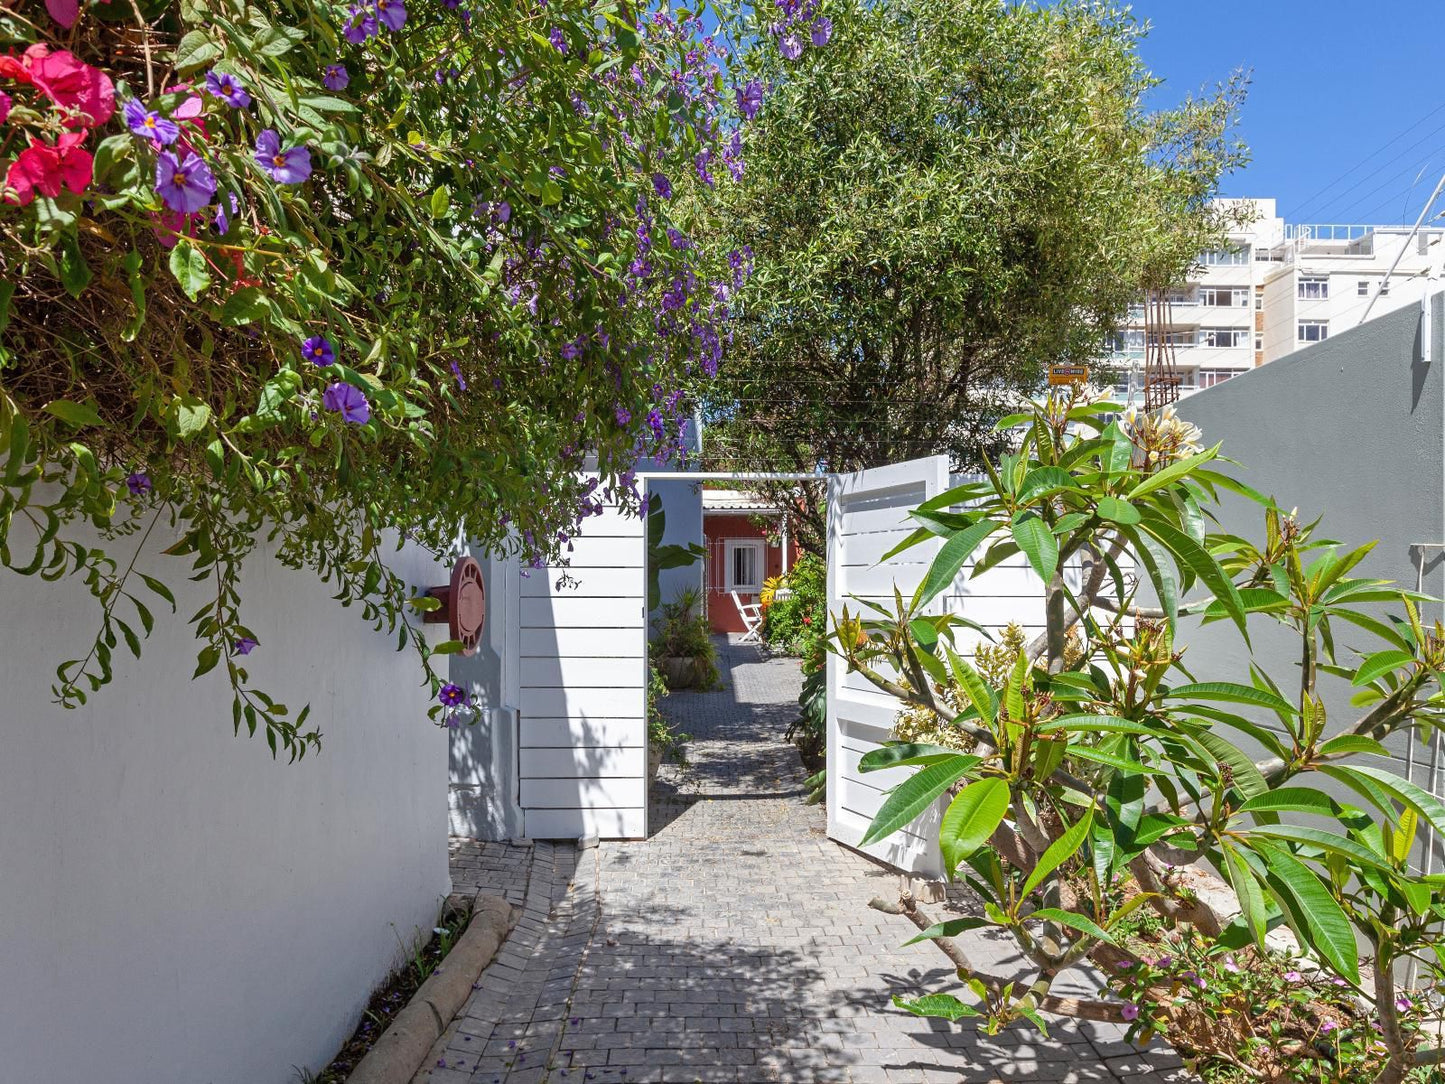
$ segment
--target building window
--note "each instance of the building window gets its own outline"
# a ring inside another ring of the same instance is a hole
[[[1389,285],[1388,281],[1382,281],[1378,293],[1380,297],[1389,296]]]
[[[1263,337],[1262,333],[1256,333],[1254,337],[1254,349],[1257,351],[1263,351]]]
[[[1297,341],[1303,343],[1319,342],[1328,338],[1328,321],[1322,320],[1302,320],[1298,322],[1297,335]]]
[[[729,540],[726,545],[726,589],[747,593],[758,593],[762,588],[763,542],[759,540]]]
[[[1218,250],[1206,250],[1199,255],[1199,262],[1205,266],[1238,265],[1248,264],[1250,259],[1250,250],[1248,245],[1243,245],[1237,248]]]
[[[1200,292],[1199,303],[1204,306],[1219,307],[1244,307],[1248,305],[1248,289],[1244,287],[1215,286],[1201,288]]]
[[[1262,311],[1264,307],[1264,294],[1262,288],[1256,288],[1254,299],[1254,307],[1256,311]]]
[[[1362,297],[1368,296],[1369,288],[1369,284],[1368,280],[1358,280],[1357,285],[1357,296]]]
[[[1329,276],[1300,276],[1297,285],[1297,298],[1302,299],[1315,300],[1328,299]]]
[[[1238,328],[1201,328],[1199,332],[1198,345],[1213,348],[1229,348],[1246,345],[1247,339],[1247,330]]]
[[[1197,377],[1197,384],[1199,388],[1207,388],[1223,382],[1238,374],[1233,370],[1199,369]]]

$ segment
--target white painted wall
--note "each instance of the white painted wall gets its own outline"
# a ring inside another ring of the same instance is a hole
[[[218,671],[192,683],[195,644],[185,619],[203,603],[209,587],[185,581],[185,562],[159,557],[141,563],[175,589],[181,613],[160,615],[142,660],[119,660],[116,680],[81,710],[66,711],[49,702],[54,666],[85,651],[95,630],[95,604],[78,581],[49,584],[0,570],[0,728],[0,1081],[105,1081],[115,1084],[277,1084],[296,1080],[292,1066],[322,1068],[353,1029],[371,992],[399,960],[398,940],[430,929],[449,885],[446,842],[447,739],[429,723],[417,659],[330,599],[327,587],[258,554],[244,575],[245,615],[262,642],[246,662],[260,686],[297,709],[308,700],[323,735],[322,752],[295,764],[272,760],[263,737],[232,736],[228,687]],[[421,587],[446,580],[424,552],[392,554],[394,570]]]

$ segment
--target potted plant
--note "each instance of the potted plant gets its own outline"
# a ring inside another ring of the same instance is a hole
[[[654,624],[655,636],[651,646],[653,659],[665,678],[669,689],[675,690],[695,687],[710,688],[718,683],[715,651],[707,622],[698,609],[699,592],[691,587],[679,592],[674,600],[663,605],[661,614]]]
[[[660,700],[669,693],[668,685],[655,665],[649,667],[649,680],[647,700],[648,740],[649,757],[648,774],[649,780],[655,779],[664,759],[670,757],[679,765],[685,767],[687,763],[683,745],[691,739],[691,734],[680,731],[667,718],[660,708]]]

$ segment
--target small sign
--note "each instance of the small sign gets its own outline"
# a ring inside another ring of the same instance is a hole
[[[1081,384],[1087,382],[1089,374],[1088,366],[1079,365],[1051,365],[1049,369],[1048,384],[1052,386],[1075,384]]]

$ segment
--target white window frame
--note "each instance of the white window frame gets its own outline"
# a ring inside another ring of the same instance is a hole
[[[762,539],[727,539],[724,548],[725,572],[725,590],[751,594],[760,593],[765,573],[766,547]],[[752,550],[756,555],[754,562],[756,582],[745,584],[737,582],[734,575],[735,571],[736,552],[741,549]]]
[[[1369,280],[1362,279],[1357,281],[1357,297],[1367,297],[1369,293]]]
[[[1297,343],[1313,343],[1325,341],[1329,338],[1329,320],[1299,320],[1297,324]],[[1323,332],[1316,338],[1307,338],[1304,333],[1307,328],[1319,329]]]
[[[1244,345],[1247,340],[1247,331],[1241,328],[1225,327],[1208,327],[1199,329],[1197,344],[1203,347],[1213,349],[1232,349]],[[1216,340],[1228,338],[1228,344]]]
[[[1297,300],[1329,300],[1329,276],[1301,275],[1297,281]],[[1310,292],[1311,287],[1318,287],[1318,293]]]

